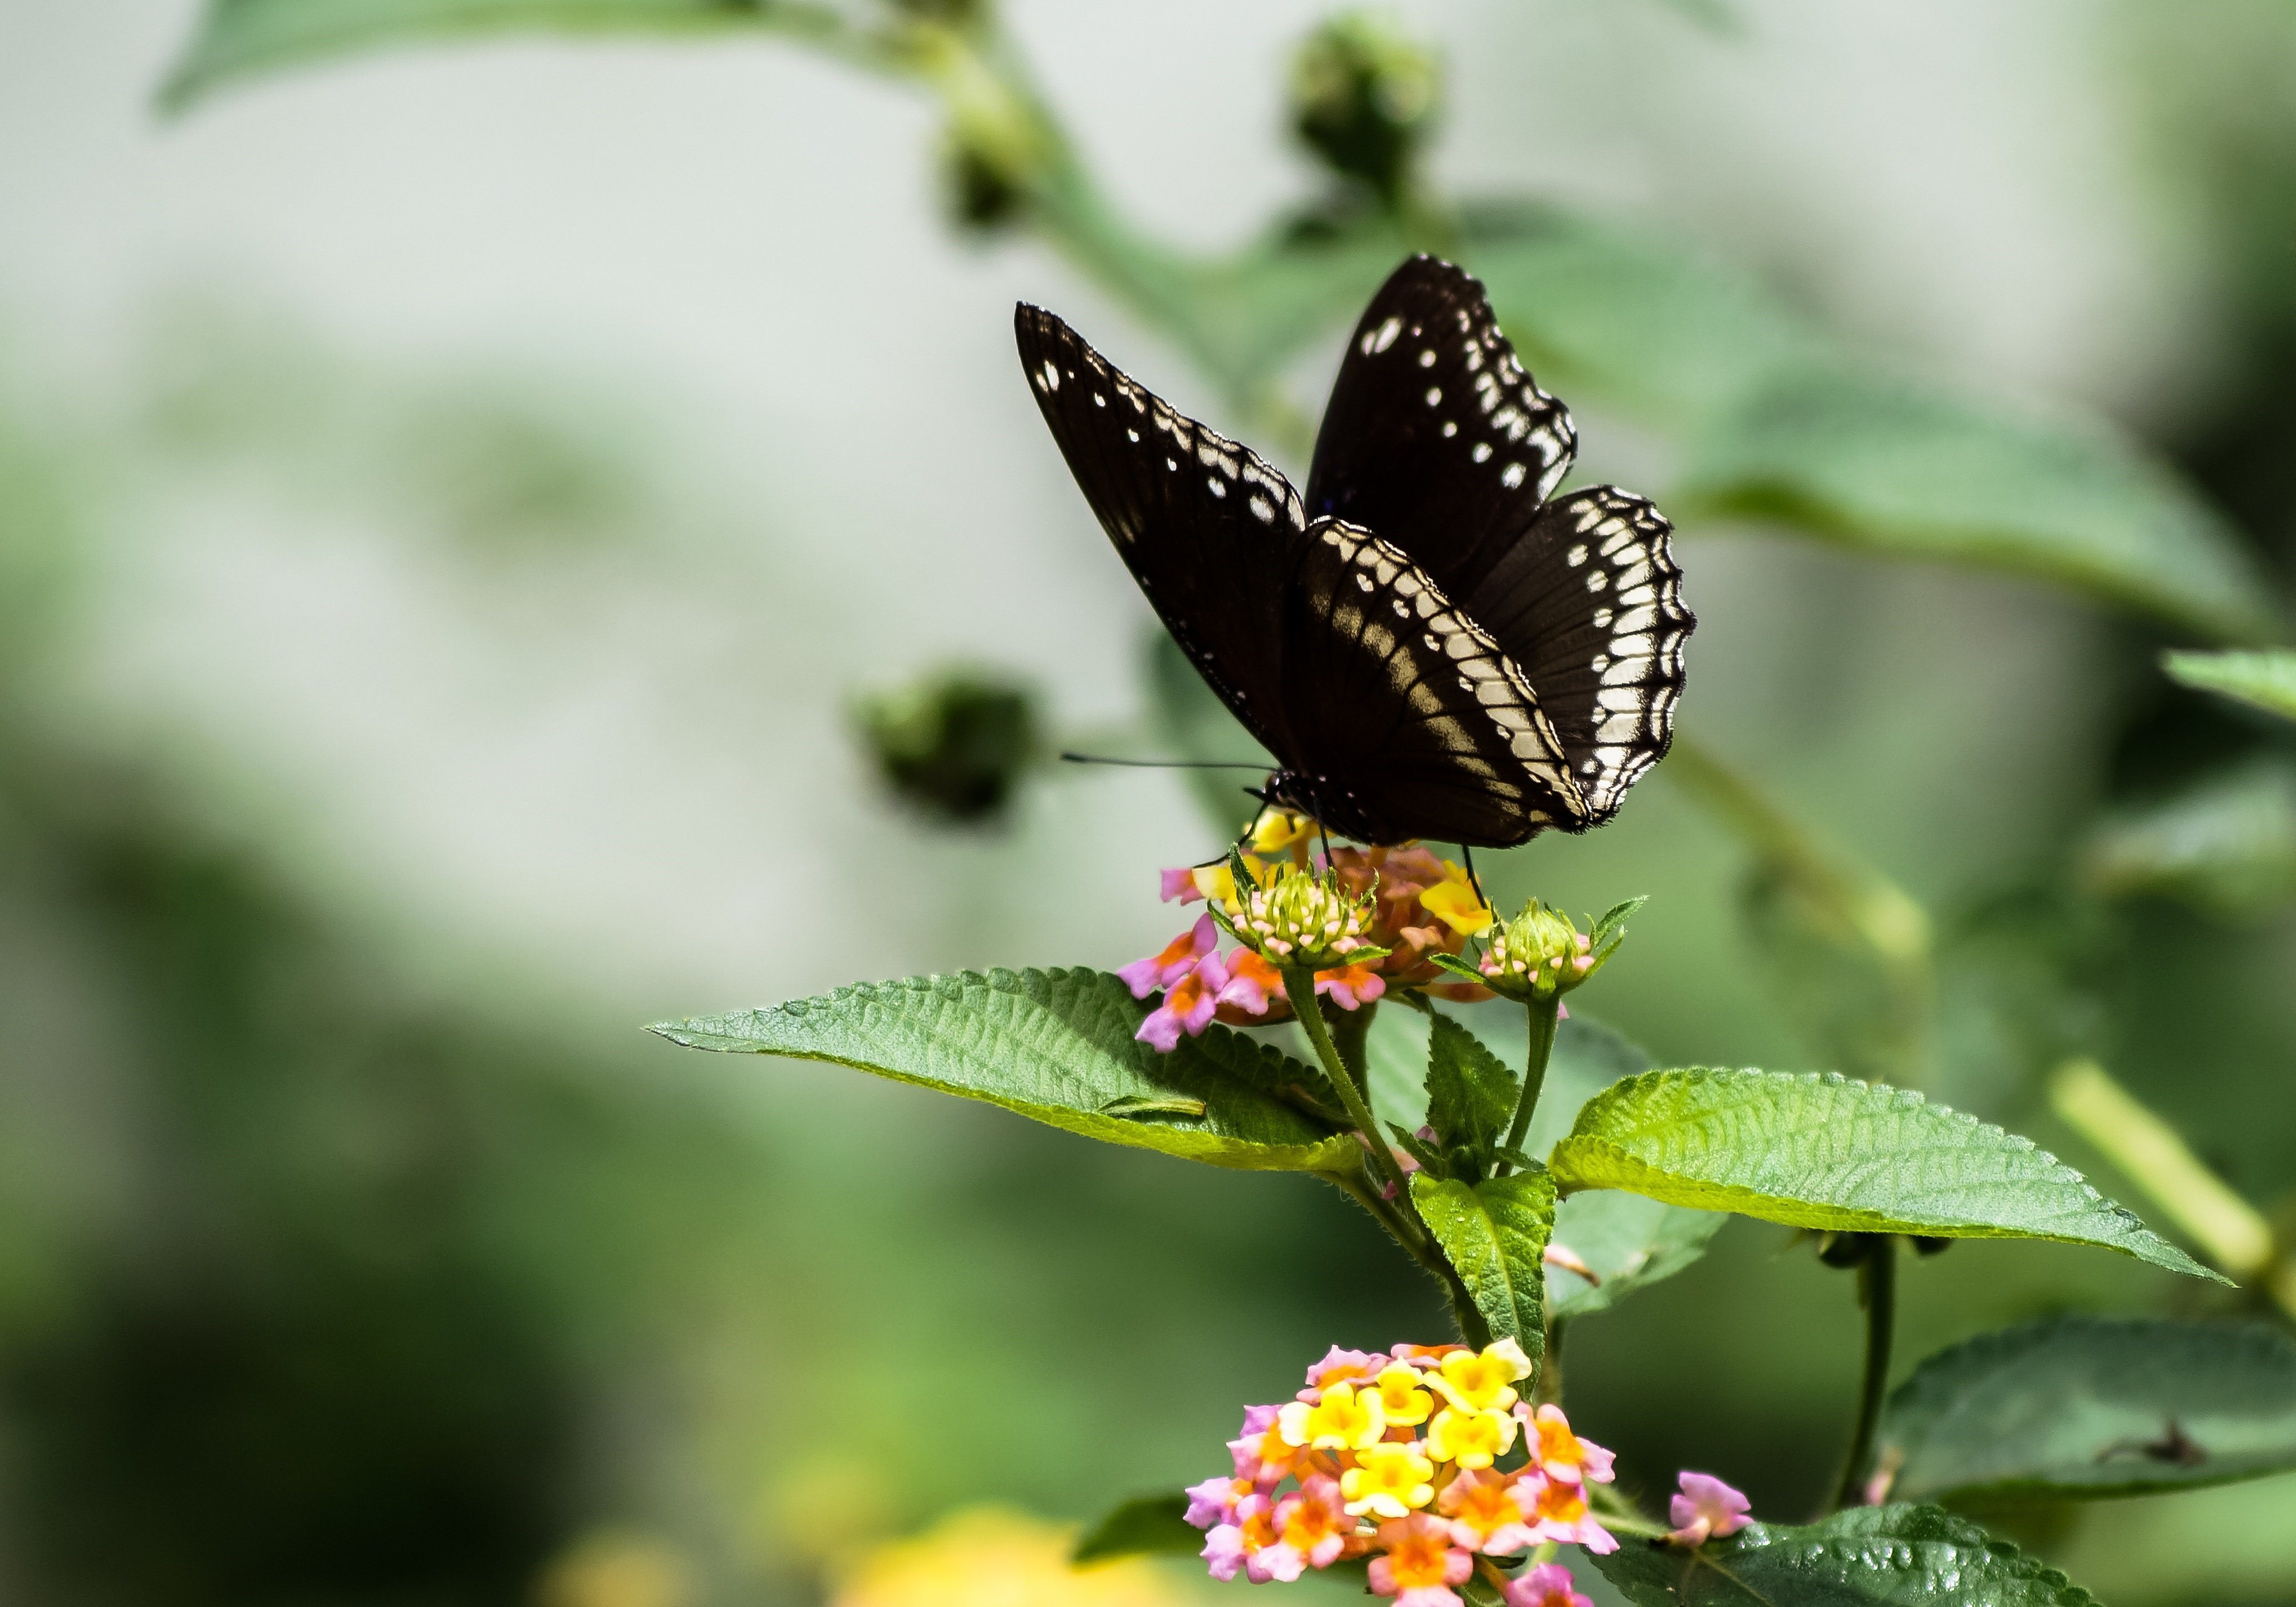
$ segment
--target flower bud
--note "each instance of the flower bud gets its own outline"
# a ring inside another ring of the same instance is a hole
[[[954,668],[862,697],[853,711],[857,733],[889,788],[904,802],[936,821],[963,824],[991,822],[1001,817],[1040,747],[1034,697],[1026,687],[993,673]]]
[[[1292,120],[1299,135],[1332,170],[1367,187],[1390,210],[1397,207],[1406,189],[1416,152],[1432,126],[1439,102],[1440,74],[1432,53],[1373,16],[1357,13],[1332,19],[1308,38],[1294,59],[1291,91]]]
[[[1383,957],[1389,950],[1374,946],[1366,936],[1376,918],[1376,893],[1352,897],[1337,877],[1296,867],[1278,866],[1271,880],[1256,887],[1239,884],[1237,901],[1227,911],[1230,927],[1237,940],[1278,967],[1324,970]]]
[[[1501,925],[1493,932],[1479,967],[1485,984],[1496,992],[1519,999],[1546,1001],[1570,991],[1595,975],[1624,938],[1623,921],[1642,901],[1617,907],[1595,922],[1590,932],[1581,934],[1566,915],[1533,899],[1514,920]]]

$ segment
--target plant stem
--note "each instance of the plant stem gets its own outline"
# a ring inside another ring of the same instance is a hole
[[[1527,1002],[1529,1032],[1529,1044],[1521,1090],[1506,1142],[1509,1147],[1519,1149],[1524,1141],[1531,1118],[1541,1092],[1546,1072],[1557,1029],[1560,995],[1543,999],[1534,999]]]
[[[1873,1252],[1858,1268],[1860,1293],[1866,1313],[1866,1342],[1858,1412],[1847,1458],[1831,1505],[1835,1511],[1862,1500],[1862,1480],[1872,1459],[1873,1446],[1889,1375],[1893,1338],[1897,1252],[1896,1236],[1877,1236]]]
[[[1390,1146],[1379,1131],[1364,1091],[1337,1051],[1314,990],[1314,972],[1302,967],[1287,967],[1281,968],[1287,997],[1326,1074],[1339,1094],[1351,1121],[1368,1144],[1375,1170],[1396,1188],[1398,1200],[1408,1199],[1407,1182]]]
[[[1479,1348],[1488,1343],[1492,1335],[1457,1274],[1414,1220],[1380,1195],[1361,1176],[1332,1176],[1332,1180],[1374,1217],[1422,1267],[1443,1285],[1454,1308],[1455,1319],[1464,1338]]]

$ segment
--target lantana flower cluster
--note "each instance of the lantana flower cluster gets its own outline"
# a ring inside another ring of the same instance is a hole
[[[1463,867],[1418,845],[1393,848],[1345,846],[1310,856],[1316,824],[1304,816],[1271,809],[1255,823],[1241,861],[1255,886],[1239,890],[1230,864],[1164,869],[1160,887],[1164,901],[1215,905],[1229,927],[1249,940],[1222,953],[1220,924],[1209,911],[1161,950],[1118,971],[1137,999],[1164,994],[1135,1036],[1167,1053],[1217,1020],[1234,1025],[1267,1024],[1292,1018],[1278,965],[1303,958],[1318,961],[1315,991],[1349,1012],[1382,999],[1390,988],[1413,988],[1464,1003],[1492,997],[1488,990],[1442,970],[1429,956],[1457,954],[1494,920]]]
[[[1582,1607],[1567,1569],[1545,1559],[1516,1573],[1507,1570],[1533,1548],[1569,1543],[1602,1554],[1619,1544],[1588,1508],[1588,1488],[1612,1479],[1611,1453],[1575,1434],[1560,1407],[1523,1401],[1515,1387],[1532,1371],[1521,1348],[1510,1337],[1486,1347],[1398,1345],[1386,1354],[1334,1348],[1311,1368],[1293,1401],[1248,1408],[1240,1438],[1229,1443],[1234,1471],[1190,1489],[1189,1521],[1209,1531],[1202,1554],[1215,1578],[1287,1582],[1348,1558],[1367,1558],[1370,1588],[1403,1607],[1464,1607],[1459,1589],[1479,1569],[1511,1607]]]

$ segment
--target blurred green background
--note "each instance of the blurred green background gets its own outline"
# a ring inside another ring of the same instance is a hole
[[[1155,388],[1240,434],[1260,423],[1111,293],[952,180],[925,102],[771,40],[516,40],[337,61],[161,117],[153,98],[200,20],[192,0],[20,1],[0,12],[0,1599],[34,1603],[808,1603],[868,1545],[986,1497],[1068,1519],[1217,1470],[1241,1402],[1274,1398],[1324,1345],[1438,1336],[1437,1296],[1335,1193],[1111,1149],[827,1067],[679,1055],[637,1023],[811,993],[850,979],[1001,964],[1121,964],[1171,934],[1152,875],[1218,842],[1183,779],[1026,769],[955,827],[892,797],[861,731],[917,730],[897,689],[950,661],[1029,697],[1036,732],[968,726],[992,770],[1054,737],[1158,751],[1144,603],[1090,521],[1013,371],[1012,301],[1055,306]],[[1628,948],[1583,1004],[1668,1061],[1885,1072],[2042,1140],[2151,1210],[2049,1113],[2040,1077],[2066,1053],[2094,1053],[2284,1228],[2296,1212],[2296,754],[2284,732],[2161,678],[2156,650],[2198,639],[2046,583],[1811,544],[1758,498],[1683,518],[1679,551],[1701,620],[1683,725],[1836,852],[1926,907],[1936,957],[1906,1003],[1808,928],[1792,880],[1663,769],[1611,829],[1487,864],[1496,892],[1589,909],[1649,893]],[[1843,346],[2003,408],[2106,418],[2158,454],[2281,586],[2296,558],[2296,8],[2278,0],[2210,4],[1462,0],[1390,18],[1444,64],[1430,188],[1556,201],[1730,263]],[[1819,1499],[1851,1410],[1858,1326],[1849,1284],[1779,1230],[1736,1222],[1703,1264],[1571,1333],[1572,1415],[1646,1492],[1702,1465],[1794,1519]],[[1276,215],[1332,228],[1331,178],[1287,128],[1295,51],[1327,13],[1317,5],[1037,0],[1004,8],[1082,155],[1143,228],[1193,250],[1232,247]],[[2005,1519],[2005,1527],[2119,1604],[2296,1601],[2296,1481]],[[1899,1358],[2049,1309],[2217,1309],[2160,1273],[2074,1248],[1970,1244],[1907,1268]],[[1685,471],[1663,419],[1539,367],[1577,412],[1590,474],[1660,490]],[[618,1535],[676,1560],[646,1596],[568,1598],[562,1562]],[[1281,371],[1310,419],[1338,354],[1330,327]]]

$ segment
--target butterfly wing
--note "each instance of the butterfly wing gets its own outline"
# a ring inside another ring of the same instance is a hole
[[[1485,569],[1529,520],[1570,466],[1576,433],[1563,404],[1538,388],[1500,330],[1479,281],[1451,264],[1420,255],[1399,266],[1371,302],[1348,347],[1318,436],[1306,500],[1309,517],[1332,517],[1365,527],[1406,552],[1460,597],[1467,589],[1458,583]]]
[[[1357,526],[1321,518],[1313,524],[1284,600],[1288,713],[1316,812],[1335,829],[1375,844],[1423,837],[1495,848],[1521,843],[1543,827],[1577,822],[1587,811],[1562,746],[1524,671],[1401,550]]]
[[[1308,538],[1301,499],[1284,477],[1254,453],[1180,413],[1110,363],[1054,314],[1023,304],[1015,312],[1021,359],[1041,411],[1090,506],[1153,608],[1198,671],[1250,731],[1287,766],[1300,768],[1303,757],[1288,718],[1283,659],[1286,591]]]
[[[1546,505],[1461,600],[1465,611],[1519,662],[1561,744],[1586,807],[1585,817],[1565,827],[1574,830],[1602,824],[1615,815],[1629,786],[1663,756],[1670,741],[1673,714],[1685,683],[1684,647],[1696,620],[1681,599],[1681,573],[1669,551],[1670,525],[1648,501],[1605,485],[1576,491]]]

